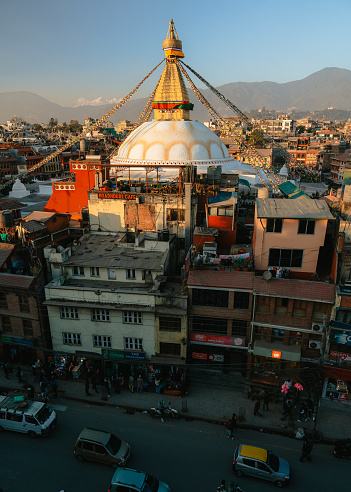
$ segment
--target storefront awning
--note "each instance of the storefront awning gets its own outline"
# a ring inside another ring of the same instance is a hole
[[[254,344],[253,354],[279,360],[279,359],[284,360],[296,361],[300,361],[301,355],[301,346],[288,346],[277,343],[270,343],[260,340],[256,340]]]

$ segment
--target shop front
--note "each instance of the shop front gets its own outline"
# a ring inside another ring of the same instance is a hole
[[[282,381],[291,378],[293,373],[296,377],[296,369],[298,368],[301,357],[301,347],[295,345],[289,346],[278,343],[271,343],[261,340],[255,340],[252,353],[248,358],[248,366],[247,375],[251,382],[254,383],[277,387],[280,386]]]
[[[332,320],[330,324],[331,327],[329,335],[329,354],[324,361],[323,365],[324,383],[322,396],[327,398],[345,401],[351,399],[351,325]]]
[[[37,350],[35,346],[35,342],[32,340],[28,340],[16,337],[13,337],[5,335],[1,335],[0,340],[2,343],[2,350],[4,359],[16,363],[28,364],[37,358],[43,356],[43,351],[39,349]]]
[[[212,335],[197,333],[191,333],[191,363],[195,365],[204,365],[210,369],[220,369],[224,371],[228,371],[232,368],[242,368],[245,363],[246,355],[245,337]]]

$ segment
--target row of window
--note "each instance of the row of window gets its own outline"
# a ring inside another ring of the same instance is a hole
[[[227,291],[204,289],[192,289],[192,304],[195,305],[204,306],[223,307],[227,308],[228,306],[229,292]],[[249,292],[234,292],[234,309],[249,309],[250,294]]]
[[[72,276],[85,276],[85,271],[84,267],[78,266],[73,266],[72,269]],[[132,279],[132,280],[136,278],[136,270],[134,269],[126,269],[126,279]],[[100,275],[100,271],[99,267],[90,267],[90,276],[93,277],[99,277]],[[108,268],[108,279],[115,280],[116,280],[116,270],[113,268]],[[148,271],[143,271],[143,278],[145,278],[145,272],[148,273]]]
[[[112,348],[112,337],[103,335],[92,335],[93,343],[93,347],[104,348]],[[124,337],[124,350],[143,350],[143,342],[142,338]],[[74,333],[62,332],[63,344],[68,345],[82,345],[80,333]]]
[[[181,348],[180,344],[176,343],[166,343],[160,342],[160,354],[168,355],[181,356]],[[124,337],[124,350],[132,350],[130,351],[139,350],[143,350],[143,338]],[[100,348],[112,348],[112,336],[96,335],[92,336],[93,347]],[[63,340],[63,344],[68,345],[82,345],[80,333],[73,333],[63,332],[62,335]]]
[[[309,220],[301,219],[299,221],[297,234],[304,234],[313,235],[315,231],[315,220]],[[266,233],[281,233],[283,225],[283,219],[267,218]]]
[[[30,312],[29,303],[29,299],[27,295],[17,295],[19,304],[20,312]],[[8,305],[7,301],[6,292],[4,291],[0,291],[0,308],[4,309],[8,309]]]
[[[143,320],[142,313],[135,311],[123,311],[123,323],[130,324],[142,324]],[[91,309],[91,321],[110,322],[110,311],[107,309]],[[65,307],[61,306],[60,309],[60,317],[63,319],[79,319],[78,308],[74,307]]]
[[[33,337],[34,333],[33,332],[32,322],[31,320],[23,319],[22,321],[23,335],[26,337]],[[4,333],[12,333],[11,317],[7,316],[1,316],[0,321],[1,319],[1,328]]]

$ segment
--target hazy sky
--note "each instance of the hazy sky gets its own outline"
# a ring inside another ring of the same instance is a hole
[[[169,21],[172,17],[182,43],[186,62],[214,86],[240,81],[249,82],[269,80],[281,83],[300,79],[326,67],[351,68],[351,39],[350,34],[351,0],[296,0],[289,2],[281,0],[181,0],[170,2],[163,0],[58,0],[0,0],[0,92],[27,90],[64,106],[75,106],[78,100],[92,101],[101,98],[102,102],[122,98],[163,58],[162,43],[166,36]],[[161,73],[160,67],[151,77],[150,83],[140,89],[134,97],[142,97],[150,94]],[[200,88],[201,83],[192,77]]]

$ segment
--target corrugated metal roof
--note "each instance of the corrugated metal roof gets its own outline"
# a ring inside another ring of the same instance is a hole
[[[22,222],[22,228],[26,231],[30,232],[30,233],[44,230],[48,231],[47,227],[38,221],[32,220],[27,222]]]
[[[253,287],[257,292],[257,294],[262,295],[278,297],[282,297],[332,303],[335,301],[335,285],[324,282],[318,282],[305,280],[289,279],[279,279],[273,278],[267,281],[259,277],[255,277],[253,283]]]
[[[15,246],[12,244],[8,244],[0,243],[0,267],[4,266],[3,265],[11,254],[12,254],[13,251]]]
[[[310,197],[302,191],[295,185],[289,181],[287,181],[277,186],[283,194],[287,196],[291,199],[298,198],[305,198],[310,199]]]
[[[297,219],[332,219],[334,218],[330,211],[326,202],[320,200],[312,199],[307,200],[301,199],[294,200],[269,198],[256,198],[257,216],[259,218],[274,218]]]
[[[7,288],[12,288],[29,289],[31,286],[35,281],[35,277],[33,277],[22,275],[10,274],[0,273],[0,285],[3,290]]]

